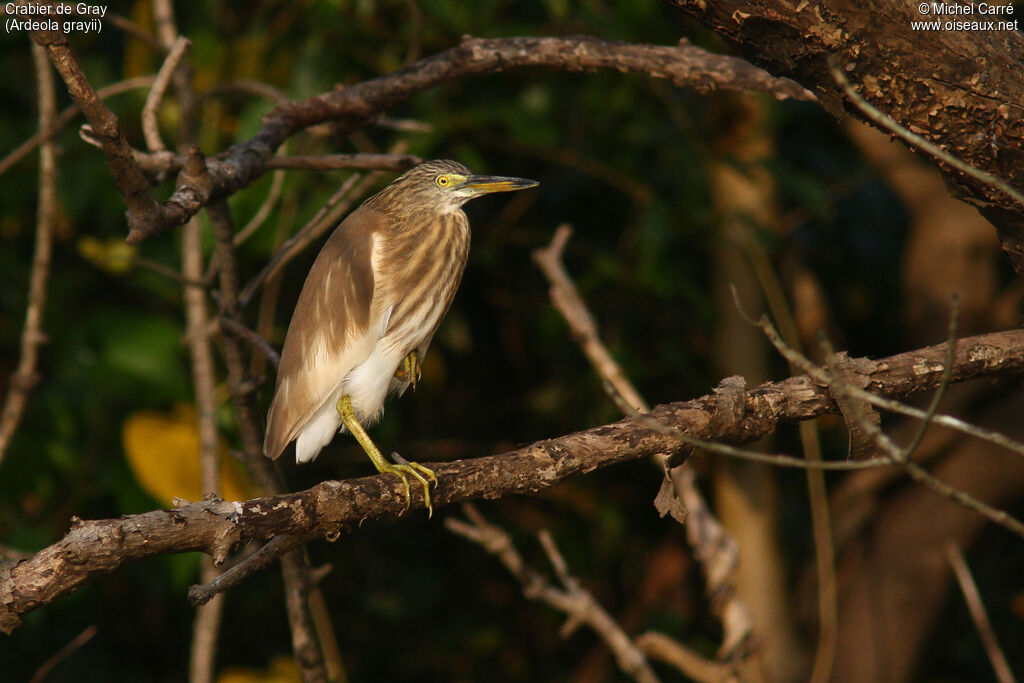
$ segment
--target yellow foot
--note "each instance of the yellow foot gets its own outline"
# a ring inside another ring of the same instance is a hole
[[[406,497],[406,510],[408,510],[411,501],[409,484],[406,475],[410,475],[419,481],[423,486],[425,506],[428,511],[428,518],[432,516],[433,509],[430,491],[430,482],[438,482],[436,472],[418,463],[407,461],[396,452],[392,452],[392,458],[397,464],[386,463],[386,469],[377,468],[382,472],[389,472],[395,474],[401,478],[405,487]]]
[[[432,502],[430,494],[430,481],[437,482],[437,476],[432,470],[417,463],[407,461],[394,452],[392,456],[398,463],[393,464],[386,461],[357,419],[349,395],[344,395],[339,400],[336,407],[343,423],[349,430],[360,444],[379,472],[395,474],[402,480],[405,491],[405,506],[403,513],[408,510],[411,504],[411,494],[408,476],[412,476],[422,484],[424,491],[425,506],[428,510],[428,516],[432,517]]]
[[[394,377],[400,381],[409,381],[415,390],[422,373],[421,365],[419,355],[417,351],[413,350],[404,358],[401,365],[396,370]]]

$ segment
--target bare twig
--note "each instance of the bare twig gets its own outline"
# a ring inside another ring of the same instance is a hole
[[[33,44],[32,54],[35,66],[38,96],[40,134],[48,140],[41,145],[35,243],[30,275],[28,299],[24,327],[22,333],[18,366],[12,375],[0,416],[0,463],[24,413],[29,392],[37,380],[36,373],[39,346],[45,339],[42,326],[50,267],[54,226],[57,215],[57,190],[56,186],[57,164],[56,146],[51,138],[56,119],[56,91],[53,74],[42,47]]]
[[[616,390],[636,412],[646,412],[650,409],[601,341],[597,331],[597,325],[575,287],[562,262],[562,255],[572,232],[572,227],[564,223],[556,231],[548,247],[535,249],[532,257],[549,281],[551,299],[568,323],[573,337],[595,369],[600,377],[611,383]]]
[[[184,54],[190,43],[182,37],[176,37],[172,4],[169,0],[154,0],[153,5],[157,41],[168,53],[143,109],[142,124],[147,143],[152,151],[167,152],[159,135],[156,111],[172,78],[182,111],[179,132],[179,150],[189,150],[188,172],[201,182],[204,169],[201,156],[193,145],[196,134],[196,107],[191,72]],[[199,333],[208,325],[206,287],[187,285],[184,291],[186,314],[186,341],[192,361],[197,427],[199,436],[200,480],[204,496],[216,497],[219,492],[219,444],[216,417],[217,403],[215,389],[216,379],[211,340]],[[198,608],[195,614],[190,652],[189,672],[192,683],[210,683],[214,682],[219,633],[224,609],[224,596],[218,596],[215,600]],[[186,224],[182,240],[182,278],[190,282],[202,281],[203,263],[201,225],[195,216]],[[200,567],[201,580],[208,582],[214,579],[219,571],[210,557],[203,557]]]
[[[292,237],[284,243],[258,275],[249,282],[239,295],[239,307],[245,307],[259,288],[293,258],[300,253],[314,240],[351,208],[355,197],[360,196],[371,184],[371,174],[360,184],[356,192],[350,192],[360,178],[360,174],[352,174],[329,199],[325,205]],[[346,199],[351,193],[352,197]]]
[[[81,112],[77,105],[71,105],[60,112],[54,125],[47,134],[41,131],[29,138],[8,154],[0,161],[0,176],[28,154],[43,141],[50,140],[61,130],[69,124]],[[156,76],[144,76],[124,80],[97,90],[97,95],[101,100],[136,89],[151,87]]]
[[[926,470],[909,459],[909,451],[898,447],[863,411],[852,416],[862,431],[871,437],[879,449],[886,453],[890,461],[901,464],[910,476],[916,481],[923,484],[932,491],[978,513],[990,521],[1024,538],[1024,523],[1003,511],[999,510],[935,477]],[[831,378],[829,387],[837,396],[837,404],[840,396],[845,397],[849,405],[856,407],[858,402],[867,403],[854,394],[853,389],[840,369],[838,358],[824,339]],[[943,368],[938,387],[949,382],[951,375],[950,371]],[[948,358],[949,347],[956,345],[952,342],[945,345]]]
[[[267,196],[256,213],[245,226],[235,234],[233,241],[235,246],[239,246],[261,227],[275,207],[281,195],[286,174],[283,170],[278,170],[273,173],[271,185]]]
[[[121,15],[112,12],[108,12],[106,18],[112,25],[127,34],[138,39],[155,50],[157,52],[163,54],[166,50],[149,31],[145,30],[137,23]]]
[[[41,683],[46,680],[50,673],[58,664],[66,659],[90,640],[97,634],[98,628],[94,625],[90,625],[56,653],[39,668],[31,679],[30,683]]]
[[[222,317],[220,321],[221,326],[228,332],[235,334],[244,339],[261,352],[271,363],[276,369],[280,361],[280,356],[274,348],[259,334],[230,317]]]
[[[423,159],[414,155],[402,154],[382,154],[361,153],[355,154],[309,155],[274,156],[267,164],[267,169],[326,170],[351,169],[393,171],[405,171],[421,163]]]
[[[153,0],[153,18],[155,25],[155,32],[156,38],[163,50],[170,51],[178,35],[173,9],[173,3],[169,0]]]
[[[523,585],[523,593],[528,599],[541,601],[566,614],[567,619],[561,631],[562,637],[568,637],[581,625],[585,624],[595,631],[610,649],[623,673],[642,683],[656,683],[658,679],[643,654],[621,627],[568,570],[567,564],[547,531],[540,531],[539,538],[563,589],[554,588],[541,574],[525,564],[508,535],[502,529],[487,522],[473,506],[466,504],[463,509],[472,524],[453,518],[446,519],[445,524],[449,530],[481,546],[488,552],[498,558],[506,568]]]
[[[189,682],[194,683],[212,683],[215,679],[215,665],[218,646],[218,635],[222,621],[225,599],[225,595],[217,595],[214,599],[196,609],[194,620],[190,657]],[[218,572],[208,557],[203,557],[201,573],[204,580],[215,578]]]
[[[945,547],[946,555],[965,599],[972,619],[981,638],[997,679],[1001,683],[1015,683],[1016,680],[996,636],[991,624],[976,584],[964,557],[959,548],[954,543],[948,543]]]
[[[862,361],[843,357],[842,362],[847,373],[857,375],[858,386],[847,382],[844,388],[852,397],[878,408],[922,420],[928,419],[930,413],[871,392],[872,382],[857,366]],[[768,339],[782,356],[817,382],[828,385],[833,381],[830,374],[783,342],[767,316],[755,321],[747,318],[750,324],[760,327]],[[935,424],[990,442],[1024,457],[1024,445],[1002,434],[975,426],[951,416],[933,413],[930,420]],[[919,376],[940,377],[940,381],[933,387],[941,386],[942,379],[946,374],[946,364],[936,358],[926,366],[918,366]],[[996,355],[990,356],[983,350],[978,349],[973,361],[984,364],[991,363],[999,364],[1002,360]],[[954,347],[954,355],[959,360],[952,366],[954,375],[949,381],[957,381],[955,374],[963,356],[958,349]],[[943,345],[944,351],[943,359],[949,356],[949,342]],[[908,378],[908,385],[917,384],[913,378]]]
[[[157,112],[173,75],[186,51],[192,43],[183,36],[179,36],[175,41],[168,55],[159,71],[141,112],[142,128],[148,149],[152,152],[159,152],[168,150],[160,136]]]
[[[809,681],[813,683],[825,683],[831,679],[838,639],[838,591],[835,567],[835,549],[827,488],[823,467],[807,467],[806,476],[811,515],[810,521],[815,550],[815,567],[818,584],[818,636]],[[766,301],[781,329],[783,340],[800,352],[800,335],[784,289],[765,250],[746,225],[742,231],[743,247],[758,279]],[[805,460],[810,463],[824,463],[819,432],[816,421],[804,421],[799,424],[801,447]],[[798,372],[798,367],[791,365],[791,372]]]
[[[274,537],[254,553],[217,576],[210,582],[203,584],[190,586],[188,593],[188,600],[191,605],[196,606],[205,604],[218,595],[234,587],[255,573],[262,570],[285,554],[304,544],[305,539],[287,534]]]
[[[683,645],[674,639],[662,633],[650,631],[639,635],[635,640],[636,645],[650,658],[666,663],[699,683],[721,683],[741,680],[734,665],[711,661]]]
[[[955,293],[951,298],[950,319],[948,325],[947,354],[944,364],[943,378],[914,436],[903,450],[907,460],[911,457],[922,441],[928,428],[932,424],[949,383],[949,374],[951,373],[955,356],[959,309],[958,297]]]
[[[287,96],[285,92],[264,82],[250,79],[236,79],[229,81],[221,82],[202,95],[206,99],[232,92],[239,92],[269,99],[278,104],[287,102]]]

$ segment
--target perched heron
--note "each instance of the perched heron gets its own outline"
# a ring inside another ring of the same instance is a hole
[[[331,235],[310,270],[292,316],[280,358],[275,394],[269,412],[263,453],[276,460],[291,441],[296,441],[296,462],[312,462],[339,430],[352,432],[379,472],[399,475],[405,487],[407,508],[410,502],[409,475],[422,483],[427,509],[432,512],[428,479],[437,482],[433,470],[402,460],[395,465],[385,460],[365,430],[381,417],[386,396],[403,392],[420,378],[420,366],[429,345],[458,288],[467,259],[470,241],[470,225],[461,205],[484,194],[536,187],[537,181],[517,178],[475,175],[457,161],[429,161],[414,167],[353,211]]]

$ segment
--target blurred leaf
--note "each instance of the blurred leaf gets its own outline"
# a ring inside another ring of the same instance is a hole
[[[199,456],[199,440],[194,406],[187,404],[177,404],[170,414],[148,411],[135,412],[125,421],[122,435],[125,452],[131,468],[142,487],[156,499],[166,505],[171,505],[175,497],[193,501],[201,500],[204,493],[201,488]],[[221,496],[227,500],[245,500],[256,495],[254,487],[235,462],[225,456],[223,446],[220,455],[220,480]]]
[[[237,667],[226,668],[217,678],[218,683],[300,683],[302,679],[298,667],[292,657],[283,655],[273,658],[266,670],[249,668]]]
[[[125,243],[124,238],[114,237],[102,240],[90,235],[82,236],[77,242],[76,246],[78,253],[86,260],[105,271],[112,274],[121,274],[129,272],[132,268],[136,253],[136,248]]]

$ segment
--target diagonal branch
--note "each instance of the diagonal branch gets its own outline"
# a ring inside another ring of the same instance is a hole
[[[87,78],[71,50],[66,35],[59,31],[32,31],[31,36],[35,42],[46,49],[47,54],[61,76],[73,100],[85,116],[107,159],[107,165],[115,181],[117,188],[128,208],[129,228],[134,223],[147,224],[158,218],[160,208],[149,194],[149,181],[143,171],[134,161],[131,148],[121,129],[117,116],[104,104]],[[178,224],[185,223],[187,217]]]
[[[614,656],[621,671],[639,683],[659,683],[658,678],[644,655],[622,627],[587,590],[582,587],[578,579],[569,573],[567,564],[547,529],[540,532],[539,539],[562,586],[558,587],[536,570],[526,564],[507,533],[499,527],[489,523],[471,504],[464,507],[469,523],[450,516],[445,522],[448,530],[477,544],[498,559],[522,586],[524,596],[529,599],[542,602],[563,613],[568,617],[561,630],[562,637],[567,637],[582,625],[587,625],[602,639]]]
[[[74,520],[67,536],[21,562],[0,561],[0,631],[9,633],[19,625],[21,616],[117,569],[125,561],[172,553],[206,552],[219,564],[245,543],[287,533],[306,538],[336,534],[371,518],[399,517],[406,508],[404,489],[395,478],[382,475],[352,480],[324,482],[305,491],[238,502],[206,501],[115,519],[92,521]],[[674,452],[681,446],[679,438],[648,426],[650,418],[697,439],[742,443],[757,440],[787,421],[808,419],[839,411],[830,388],[804,375],[758,386],[743,393],[742,409],[737,411],[732,400],[720,407],[721,393],[655,407],[650,413],[533,444],[511,452],[462,461],[429,464],[439,476],[434,505],[541,491],[572,476],[625,461]],[[855,362],[866,387],[876,393],[899,397],[934,389],[941,384],[948,345],[941,344],[877,360],[859,359]],[[1024,330],[1012,330],[959,340],[951,381],[1024,373]],[[422,492],[413,491],[412,507],[423,507]]]

